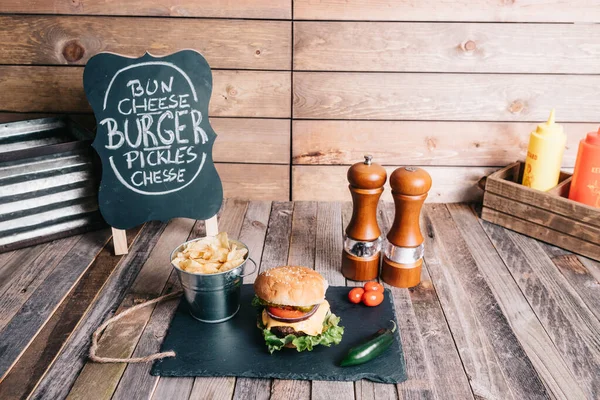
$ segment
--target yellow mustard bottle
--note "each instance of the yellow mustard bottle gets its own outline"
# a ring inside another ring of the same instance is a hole
[[[523,185],[537,190],[546,191],[556,186],[558,182],[563,155],[566,145],[567,137],[561,125],[555,123],[555,113],[553,108],[550,114],[548,121],[538,125],[536,130],[531,133],[528,147],[524,174],[523,175]]]

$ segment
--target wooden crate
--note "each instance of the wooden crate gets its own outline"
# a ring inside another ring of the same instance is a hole
[[[486,179],[482,215],[482,219],[584,256],[600,261],[600,209],[572,201],[567,198],[571,181],[571,174],[562,172],[560,177],[559,184],[548,192],[544,192],[526,187],[521,184],[524,167],[524,162],[516,162],[492,174]]]

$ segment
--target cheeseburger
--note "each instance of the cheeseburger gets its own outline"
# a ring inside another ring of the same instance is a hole
[[[328,285],[327,281],[317,272],[305,267],[285,266],[267,270],[259,275],[254,283],[255,297],[252,304],[260,309],[257,324],[262,332],[269,351],[272,353],[285,347],[294,348],[298,351],[311,350],[317,345],[329,346],[340,343],[343,334],[344,328],[338,325],[340,318],[331,313],[330,307],[325,295]]]

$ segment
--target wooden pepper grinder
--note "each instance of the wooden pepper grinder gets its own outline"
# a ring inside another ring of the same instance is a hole
[[[379,165],[372,163],[372,156],[365,154],[365,161],[352,165],[348,171],[347,176],[353,201],[353,212],[344,239],[344,248],[342,256],[342,274],[348,279],[360,281],[376,279],[378,275],[380,256],[383,242],[377,220],[377,207],[387,176],[385,169]]]
[[[409,167],[403,167],[395,170],[390,177],[390,184],[395,205],[395,218],[392,226],[387,236],[388,241],[384,253],[381,276],[383,281],[393,286],[405,288],[419,285],[424,251],[423,240],[419,222],[421,209],[432,183],[430,175],[424,169]]]

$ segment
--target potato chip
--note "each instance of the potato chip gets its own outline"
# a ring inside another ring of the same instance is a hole
[[[198,264],[204,265],[209,264],[216,263],[216,261],[214,260],[206,260],[202,258],[197,258],[199,259],[191,259]]]
[[[230,249],[230,244],[228,238],[228,236],[226,232],[220,232],[216,237],[218,240],[220,244],[220,247],[223,248]]]
[[[241,249],[237,249],[235,245],[233,245],[231,250],[227,256],[227,261],[231,261],[237,259],[242,259],[242,261],[244,257],[247,253],[247,249],[243,248]]]
[[[186,251],[189,250],[189,251],[194,250],[200,252],[204,252],[210,246],[210,242],[209,242],[204,239],[201,240],[196,242],[189,243],[187,246]]]
[[[179,265],[182,269],[186,270],[201,269],[203,265],[191,259],[185,259],[180,261]]]
[[[240,265],[240,263],[235,264],[233,261],[229,261],[223,264],[222,265],[222,269],[219,271],[221,272],[229,270],[234,268]],[[237,261],[236,259],[235,261]]]
[[[178,252],[172,262],[186,272],[202,274],[213,274],[227,271],[237,267],[243,263],[248,252],[245,248],[239,248],[234,244],[231,246],[226,232],[221,232],[217,236],[211,237],[206,237],[187,244],[182,251]]]
[[[205,260],[209,260],[212,258],[215,251],[215,250],[216,249],[211,246],[210,245],[202,255],[201,258]]]
[[[228,261],[228,255],[230,254],[229,250],[223,248],[219,248],[218,251],[217,258],[219,262],[223,263],[227,261]]]

